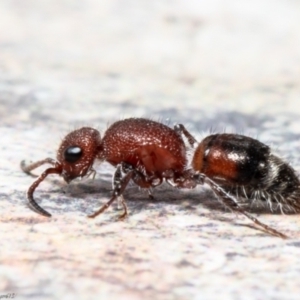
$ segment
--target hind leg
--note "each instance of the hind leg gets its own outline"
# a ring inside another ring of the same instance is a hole
[[[261,228],[270,234],[274,236],[280,237],[284,239],[289,238],[284,234],[263,223],[244,210],[239,204],[236,198],[219,185],[209,178],[207,177],[203,174],[197,174],[198,179],[200,184],[207,183],[211,188],[217,196],[218,198],[221,202],[226,207],[232,211],[243,214],[245,216]]]

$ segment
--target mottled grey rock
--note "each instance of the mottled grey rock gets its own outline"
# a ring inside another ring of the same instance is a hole
[[[287,234],[292,239],[282,240],[253,229],[250,221],[224,210],[209,189],[201,187],[191,191],[177,191],[165,185],[154,191],[155,200],[149,200],[146,193],[132,185],[124,192],[131,216],[123,222],[116,222],[118,212],[114,206],[92,221],[85,216],[100,207],[110,196],[112,169],[108,164],[99,164],[97,178],[72,183],[68,188],[59,177],[51,176],[36,189],[35,197],[53,216],[51,220],[37,215],[26,207],[26,190],[34,179],[21,172],[19,164],[22,159],[35,160],[55,156],[60,140],[69,130],[85,125],[93,126],[104,132],[108,124],[125,117],[148,117],[171,124],[182,121],[199,140],[211,130],[244,133],[271,145],[299,171],[300,167],[299,141],[300,133],[300,8],[297,1],[174,1],[131,1],[103,0],[71,1],[63,0],[39,1],[3,0],[0,4],[0,132],[1,136],[0,175],[1,242],[0,261],[0,296],[15,293],[15,299],[251,299],[298,299],[300,291],[299,279],[299,216],[274,214],[253,207],[253,214],[262,221]],[[34,172],[39,174],[43,168]]]

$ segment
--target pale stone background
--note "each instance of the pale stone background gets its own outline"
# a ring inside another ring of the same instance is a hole
[[[54,156],[61,138],[71,129],[83,125],[95,126],[103,132],[109,123],[124,117],[143,116],[172,123],[183,122],[199,139],[211,127],[214,131],[241,132],[254,136],[271,145],[300,172],[299,136],[300,131],[300,2],[295,0],[189,0],[165,1],[117,0],[0,0],[0,133],[1,137],[0,174],[1,243],[0,260],[0,298],[13,292],[16,299],[261,299],[300,299],[300,221],[298,215],[281,216],[262,211],[252,211],[260,220],[289,235],[289,240],[274,238],[252,228],[251,222],[224,210],[208,189],[200,187],[193,191],[176,191],[165,185],[155,191],[156,200],[148,200],[146,194],[131,186],[125,193],[131,216],[124,222],[115,222],[118,212],[114,207],[93,221],[85,217],[110,197],[110,181],[113,169],[106,164],[99,166],[97,179],[74,183],[67,188],[59,177],[49,177],[36,192],[36,200],[43,200],[41,205],[54,215],[51,219],[38,216],[26,207],[25,191],[34,179],[20,172],[19,163],[22,159],[35,160]]]

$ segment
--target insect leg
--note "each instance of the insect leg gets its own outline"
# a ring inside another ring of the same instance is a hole
[[[286,239],[289,237],[284,234],[261,222],[250,214],[245,211],[244,209],[239,206],[236,200],[232,195],[228,193],[221,187],[212,180],[207,177],[204,175],[202,175],[202,180],[210,186],[214,192],[225,206],[226,207],[235,212],[241,213],[242,214],[252,221],[258,226],[270,234],[274,236],[280,237],[284,239]],[[201,173],[200,176],[201,178]]]
[[[193,147],[196,142],[197,144],[197,141],[185,127],[183,124],[176,124],[174,127],[175,132],[180,135],[182,136],[182,135],[186,137],[190,145],[191,146]]]
[[[119,218],[122,219],[126,217],[127,213],[127,207],[125,201],[123,197],[121,197],[132,176],[134,171],[132,170],[127,173],[124,177],[122,177],[121,166],[122,165],[118,165],[113,178],[113,194],[110,200],[105,204],[98,210],[92,214],[87,217],[92,218],[93,218],[97,216],[106,210],[114,201],[120,197],[121,203],[124,210],[124,211],[120,216]]]

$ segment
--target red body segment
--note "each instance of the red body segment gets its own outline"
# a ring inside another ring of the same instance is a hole
[[[237,183],[239,176],[238,163],[237,158],[235,154],[222,147],[222,142],[226,142],[226,138],[231,139],[225,135],[220,135],[218,139],[214,139],[215,136],[209,136],[203,139],[195,151],[192,162],[192,166],[194,170],[204,174],[208,177],[212,179],[217,182],[224,182],[227,184],[233,184]]]
[[[106,161],[115,166],[122,162],[129,164],[145,176],[151,176],[164,177],[164,173],[171,170],[176,174],[181,175],[186,165],[186,149],[182,138],[174,130],[163,124],[145,119],[137,119],[131,118],[114,123],[107,130],[102,140],[102,148],[98,154],[98,158]]]
[[[57,161],[61,163],[62,174],[61,174],[66,182],[69,182],[74,179],[80,176],[81,177],[85,176],[89,172],[97,154],[101,142],[101,138],[99,132],[95,129],[88,127],[83,127],[83,128],[70,132],[63,140],[58,150],[57,155]],[[70,148],[73,152],[67,153]],[[74,150],[79,152],[74,153]],[[75,156],[74,158],[71,156]]]

